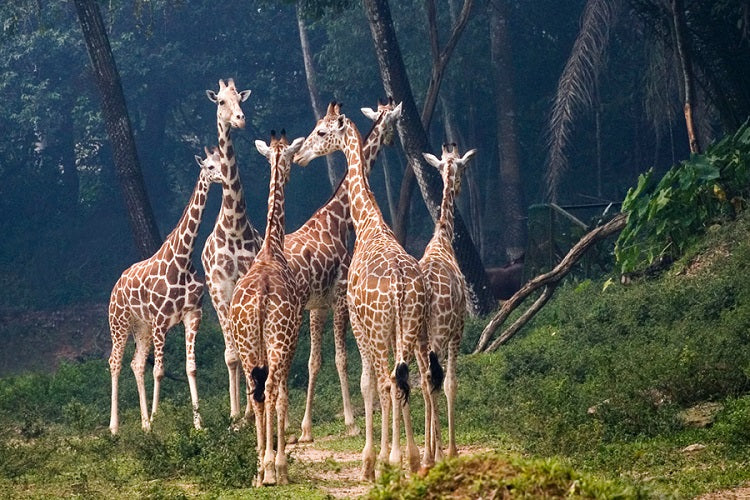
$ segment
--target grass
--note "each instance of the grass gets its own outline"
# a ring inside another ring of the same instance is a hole
[[[750,261],[750,217],[746,213],[733,223],[709,229],[702,242],[665,274],[628,285],[603,285],[607,279],[571,281],[563,286],[529,326],[495,354],[469,355],[487,319],[469,319],[459,361],[458,443],[492,451],[479,457],[469,456],[437,466],[428,476],[409,479],[387,469],[371,493],[372,498],[414,498],[423,494],[438,495],[451,485],[467,492],[512,492],[516,497],[571,494],[584,498],[692,497],[704,492],[736,487],[750,482],[750,348],[750,284],[746,283]],[[190,498],[194,497],[325,498],[327,493],[315,478],[319,473],[352,465],[329,458],[313,465],[290,458],[290,486],[255,490],[250,487],[255,465],[253,430],[229,432],[226,369],[223,362],[223,342],[215,322],[207,315],[197,341],[199,394],[206,431],[193,431],[184,373],[184,342],[179,330],[168,335],[166,362],[170,377],[163,382],[162,405],[150,435],[140,432],[135,384],[128,368],[121,373],[121,435],[113,439],[108,433],[109,375],[105,360],[62,364],[54,374],[29,373],[0,379],[0,491],[17,498],[99,497]],[[324,339],[324,361],[316,392],[313,430],[320,450],[360,453],[364,437],[345,437],[330,330]],[[307,329],[305,325],[290,377],[290,432],[297,434],[304,407],[307,374]],[[358,356],[354,342],[349,338],[350,384],[357,424],[363,429]],[[685,410],[708,401],[721,405],[710,426],[691,428],[682,417]],[[423,428],[422,399],[416,391],[411,405],[419,444]]]

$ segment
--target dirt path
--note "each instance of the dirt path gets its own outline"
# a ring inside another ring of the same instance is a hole
[[[353,451],[332,450],[330,445],[339,438],[332,436],[325,436],[312,443],[298,443],[287,447],[291,457],[300,473],[304,475],[306,479],[314,481],[324,492],[335,498],[357,498],[367,493],[372,488],[372,483],[360,480],[361,450]],[[491,451],[491,449],[474,446],[459,447],[459,454],[464,455]]]

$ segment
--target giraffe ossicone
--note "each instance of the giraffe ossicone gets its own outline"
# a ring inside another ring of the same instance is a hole
[[[222,181],[219,150],[210,152],[205,148],[206,158],[195,156],[201,170],[190,200],[174,230],[169,234],[157,252],[150,258],[139,262],[124,271],[112,289],[109,306],[109,321],[112,343],[112,350],[109,360],[111,375],[111,415],[109,428],[113,435],[119,432],[118,397],[118,383],[126,342],[132,332],[135,339],[136,348],[131,367],[135,375],[139,398],[142,428],[148,431],[158,407],[161,381],[164,375],[163,358],[166,333],[181,321],[185,326],[186,368],[192,404],[194,427],[201,428],[196,378],[195,339],[201,321],[204,284],[191,262],[195,243],[211,183]],[[153,399],[150,416],[146,396],[144,376],[147,356],[152,344],[154,348]]]

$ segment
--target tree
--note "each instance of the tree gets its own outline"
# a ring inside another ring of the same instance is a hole
[[[103,116],[112,145],[115,167],[125,203],[128,211],[129,220],[139,254],[143,258],[149,257],[159,248],[161,241],[158,229],[146,192],[121,83],[99,8],[95,0],[75,0],[75,6],[92,65],[94,76],[101,95]]]
[[[513,81],[512,49],[508,29],[508,17],[506,11],[505,0],[489,3],[490,42],[497,123],[497,141],[499,161],[501,218],[503,223],[506,258],[511,262],[520,258],[525,250],[526,230],[523,195],[521,183],[519,146],[516,125],[516,108]]]
[[[437,221],[442,192],[439,175],[423,160],[422,153],[431,150],[427,136],[418,113],[394,29],[388,1],[364,0],[364,6],[370,27],[382,80],[387,94],[402,104],[402,114],[398,126],[400,140],[410,166],[414,171],[424,199],[432,219]],[[460,215],[456,213],[455,222],[454,249],[462,271],[474,293],[476,301],[475,305],[480,315],[489,312],[494,306],[494,300],[490,292],[484,267]]]

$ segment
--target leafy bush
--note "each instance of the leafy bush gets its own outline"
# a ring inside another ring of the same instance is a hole
[[[657,184],[652,170],[639,177],[637,186],[629,190],[623,204],[623,211],[629,212],[628,223],[621,233],[616,245],[615,254],[623,272],[630,272],[647,267],[662,257],[676,258],[682,255],[689,246],[695,243],[708,225],[723,218],[732,217],[745,206],[747,197],[750,192],[750,128],[747,123],[734,134],[709,147],[705,154],[693,156],[690,160],[673,166]]]

